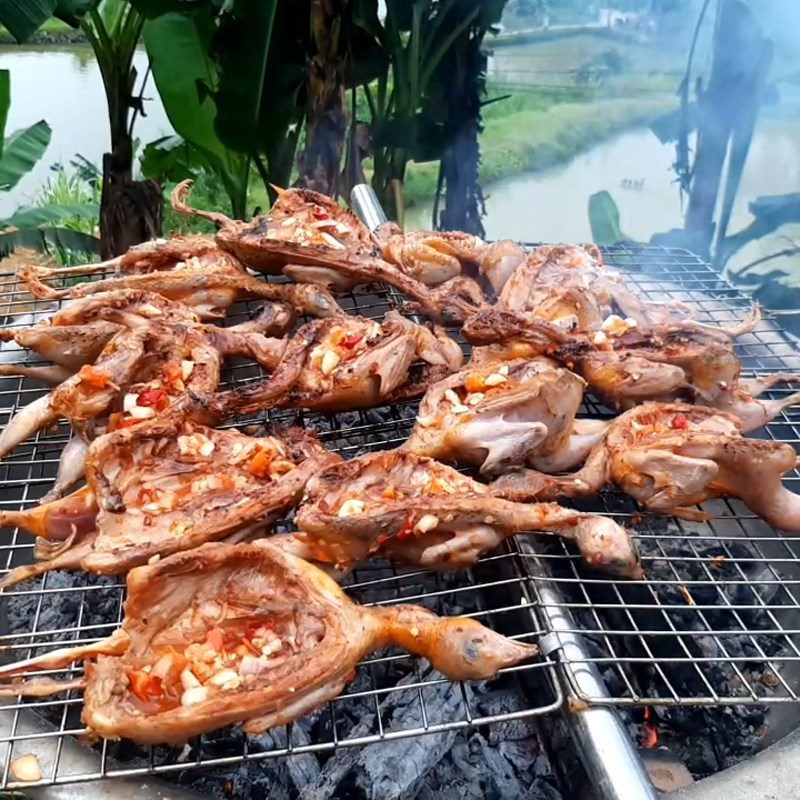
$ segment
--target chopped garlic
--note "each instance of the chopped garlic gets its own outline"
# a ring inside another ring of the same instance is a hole
[[[195,366],[195,362],[191,360],[181,360],[181,370],[182,378],[185,382],[191,375],[193,371]]]
[[[366,504],[361,500],[356,498],[349,498],[343,502],[338,511],[336,516],[343,517],[363,513]]]
[[[338,230],[338,226],[335,220],[331,219],[320,219],[310,223],[309,222],[307,227],[311,229],[317,229],[329,227],[332,227]]]
[[[280,223],[280,226],[283,228],[289,227],[297,222],[296,218],[292,216],[289,216]]]
[[[460,404],[453,406],[452,413],[456,414],[460,414],[465,413],[469,411],[469,407],[467,405]]]
[[[625,317],[624,321],[628,328],[634,328],[638,327],[638,321],[631,317]]]
[[[505,375],[498,373],[492,373],[484,379],[484,385],[490,387],[497,386],[508,381]]]
[[[178,446],[179,452],[183,455],[191,455],[205,457],[209,457],[213,452],[216,446],[213,441],[203,434],[198,432],[190,435],[182,435],[178,437]]]
[[[325,351],[325,352],[322,358],[320,369],[324,375],[328,375],[332,373],[340,363],[340,357],[336,351],[329,349]]]
[[[617,315],[611,314],[602,322],[601,326],[601,330],[604,331],[609,332],[614,330],[624,323],[623,319]]]
[[[429,427],[435,423],[436,418],[432,416],[417,416],[416,420],[419,425],[423,427]]]
[[[11,762],[10,767],[11,772],[16,779],[23,782],[35,782],[41,780],[41,770],[38,761],[38,757],[34,754],[27,754],[18,758]]]
[[[144,304],[139,307],[139,314],[148,318],[152,318],[157,317],[162,315],[163,313],[160,309],[155,306],[151,304]]]
[[[509,368],[507,364],[503,364],[498,368],[497,372],[502,375],[506,375],[506,377],[509,373]]]
[[[414,526],[414,530],[420,533],[425,533],[437,527],[440,521],[436,515],[430,514],[424,514]]]
[[[460,399],[456,392],[452,389],[446,389],[444,392],[444,398],[448,400],[453,406],[461,406],[462,404]]]
[[[181,684],[185,690],[201,686],[201,683],[191,670],[187,667],[182,670],[180,677]]]
[[[124,395],[123,402],[123,411],[128,413],[137,405],[138,401],[138,394],[129,393]]]
[[[152,407],[148,407],[136,405],[128,412],[134,419],[146,419],[153,418],[156,412]]]
[[[281,650],[282,648],[282,644],[281,640],[276,636],[272,641],[268,643],[261,647],[262,654],[265,656],[269,656]]]
[[[181,705],[186,707],[201,703],[209,699],[210,697],[210,692],[208,688],[203,686],[195,686],[184,691],[181,697]]]
[[[320,236],[327,245],[335,249],[342,250],[346,247],[328,233],[324,231],[320,232]]]
[[[231,669],[223,669],[212,676],[208,682],[216,686],[220,687],[229,682],[235,680],[239,677],[237,672]]]
[[[477,392],[469,395],[467,399],[468,405],[473,406],[477,405],[485,399],[485,394],[481,392]]]
[[[594,335],[593,340],[594,344],[604,344],[607,342],[608,338],[603,331],[599,331]]]

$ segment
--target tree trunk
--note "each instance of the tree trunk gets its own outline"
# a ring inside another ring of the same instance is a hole
[[[708,252],[715,235],[714,218],[730,141],[734,133],[747,118],[752,115],[760,100],[759,81],[764,74],[763,60],[771,55],[771,48],[765,48],[763,37],[748,7],[739,0],[722,0],[714,38],[712,67],[707,89],[698,100],[700,117],[697,148],[685,225],[686,231],[704,243],[704,251]]]
[[[306,123],[307,138],[305,150],[300,159],[300,174],[298,185],[333,196],[337,195],[346,131],[345,83],[347,66],[346,37],[342,31],[348,0],[313,0],[311,8],[311,27],[315,50],[309,65]]]
[[[163,199],[159,184],[153,180],[137,181],[132,180],[132,143],[130,137],[124,136],[114,143],[113,151],[103,155],[103,179],[100,206],[101,259],[109,259],[126,252],[131,246],[162,235]]]

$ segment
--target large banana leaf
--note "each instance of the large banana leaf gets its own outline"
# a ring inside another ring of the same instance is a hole
[[[96,254],[100,252],[99,239],[87,234],[63,228],[42,228],[40,229],[16,230],[0,232],[0,255],[6,255],[14,250],[24,248],[32,249],[42,252],[50,252],[55,249],[91,254]]]
[[[46,20],[54,15],[71,25],[77,26],[81,17],[99,4],[100,0],[0,0],[0,22],[21,45],[36,32]]]
[[[37,228],[56,224],[72,218],[89,219],[97,219],[99,215],[99,203],[81,203],[79,204],[50,204],[41,206],[20,208],[9,218],[0,222],[0,228],[14,227],[22,229]]]
[[[219,69],[219,85],[215,97],[217,108],[216,129],[222,141],[231,148],[252,157],[265,156],[271,182],[285,185],[289,179],[297,137],[305,106],[306,64],[310,33],[310,0],[283,2],[276,0],[233,0],[228,11],[222,14],[213,45]]]
[[[43,119],[28,128],[16,131],[5,142],[2,158],[0,158],[0,190],[7,191],[13,188],[24,175],[28,173],[44,154],[50,142],[52,132],[50,127]]]
[[[199,170],[211,168],[208,161],[199,150],[181,137],[172,135],[159,138],[147,144],[144,149],[140,162],[142,175],[146,178],[151,178],[159,181],[170,180],[176,182],[195,177]]]
[[[0,22],[20,44],[24,42],[56,11],[56,0],[1,0],[0,5]]]
[[[621,230],[619,209],[609,192],[604,190],[590,196],[588,208],[589,218],[593,241],[599,245],[607,245],[630,240]]]
[[[2,158],[3,148],[8,111],[10,106],[10,74],[8,70],[0,70],[0,158]]]
[[[215,30],[214,19],[208,10],[199,10],[189,14],[169,13],[148,21],[144,24],[144,38],[157,88],[172,126],[180,136],[198,150],[221,180],[232,203],[234,216],[243,216],[247,185],[247,166],[244,158],[228,149],[220,140],[215,129],[217,110],[212,94],[217,84],[217,67],[210,55],[212,37]]]
[[[154,19],[165,14],[175,12],[184,13],[200,9],[209,5],[208,0],[130,0],[131,5],[144,16],[149,19]]]

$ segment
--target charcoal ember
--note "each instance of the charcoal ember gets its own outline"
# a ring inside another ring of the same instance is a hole
[[[712,539],[706,526],[698,526],[696,538],[690,523],[682,523],[680,528],[668,518],[646,517],[639,526],[643,533],[638,542],[650,588],[618,584],[615,590],[600,586],[584,586],[591,601],[608,606],[593,612],[577,607],[573,614],[579,626],[586,629],[585,644],[592,658],[613,659],[618,664],[598,665],[610,693],[616,697],[629,696],[631,685],[639,696],[671,698],[670,686],[683,697],[706,697],[712,692],[721,697],[750,699],[753,691],[762,696],[777,691],[779,684],[765,660],[790,654],[786,637],[768,634],[776,628],[772,610],[759,608],[793,601],[785,593],[754,543],[744,538]],[[699,778],[711,774],[755,753],[759,748],[769,720],[767,706],[684,707],[658,704],[652,708],[661,742]],[[639,743],[642,730],[642,710],[619,710],[632,741]],[[606,636],[596,630],[599,626],[630,631],[655,631],[653,635]],[[587,601],[580,588],[566,581],[561,588],[577,606]],[[660,660],[658,669],[641,658],[652,654]],[[687,656],[701,660],[690,664]],[[636,605],[626,611],[623,604]],[[626,663],[624,658],[640,659]]]
[[[279,759],[268,772],[263,769],[263,763],[248,762],[222,769],[216,769],[209,773],[205,772],[189,771],[181,774],[177,782],[204,796],[217,800],[294,800],[287,768]]]
[[[52,591],[42,594],[38,593],[41,586],[41,577],[19,584],[19,592],[30,591],[31,594],[14,593],[8,596],[5,603],[9,632],[30,632],[33,622],[38,635],[36,640],[49,641],[52,637],[46,637],[46,631],[90,625],[113,624],[117,623],[120,606],[120,590],[114,585],[120,582],[110,577],[60,571],[47,574],[45,588]],[[58,637],[66,638],[62,632]],[[83,591],[83,587],[93,587]],[[74,588],[74,592],[66,591]]]
[[[481,732],[466,733],[455,731],[374,743],[361,749],[343,748],[334,753],[322,767],[318,777],[300,793],[301,800],[327,800],[331,798],[383,798],[395,800],[465,800],[481,798],[529,797],[557,800],[560,796],[553,786],[549,761],[539,747],[536,729],[529,719],[504,721]],[[523,709],[526,701],[508,678],[506,682],[502,680],[468,686],[470,705],[477,716],[504,714]],[[380,712],[387,729],[398,730],[421,727],[423,723],[419,701],[415,692],[392,692],[382,702]],[[425,702],[428,718],[438,720],[457,718],[462,713],[460,688],[445,682],[426,687]],[[419,675],[409,675],[400,685],[436,677],[429,667]],[[371,729],[372,721],[365,719],[351,730],[351,736],[363,735]]]

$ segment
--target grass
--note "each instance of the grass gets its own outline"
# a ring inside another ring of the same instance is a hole
[[[56,43],[76,41],[82,41],[84,37],[80,31],[73,28],[60,20],[51,17],[43,23],[28,41],[29,44],[54,42]],[[18,44],[6,28],[0,25],[0,44]]]
[[[90,184],[84,180],[75,172],[68,172],[64,167],[59,167],[47,179],[39,190],[33,202],[33,206],[64,205],[76,205],[100,202],[100,184]],[[64,219],[59,225],[65,228],[92,235],[97,235],[97,225],[96,220],[78,217]]]
[[[481,139],[482,160],[481,177],[483,186],[517,174],[541,170],[564,163],[593,146],[629,128],[644,124],[673,107],[675,103],[674,97],[666,94],[636,97],[595,97],[591,99],[580,99],[582,92],[576,91],[570,99],[564,94],[533,93],[527,98],[520,92],[510,100],[487,107]],[[406,197],[409,208],[434,197],[439,164],[410,164],[406,184]]]

